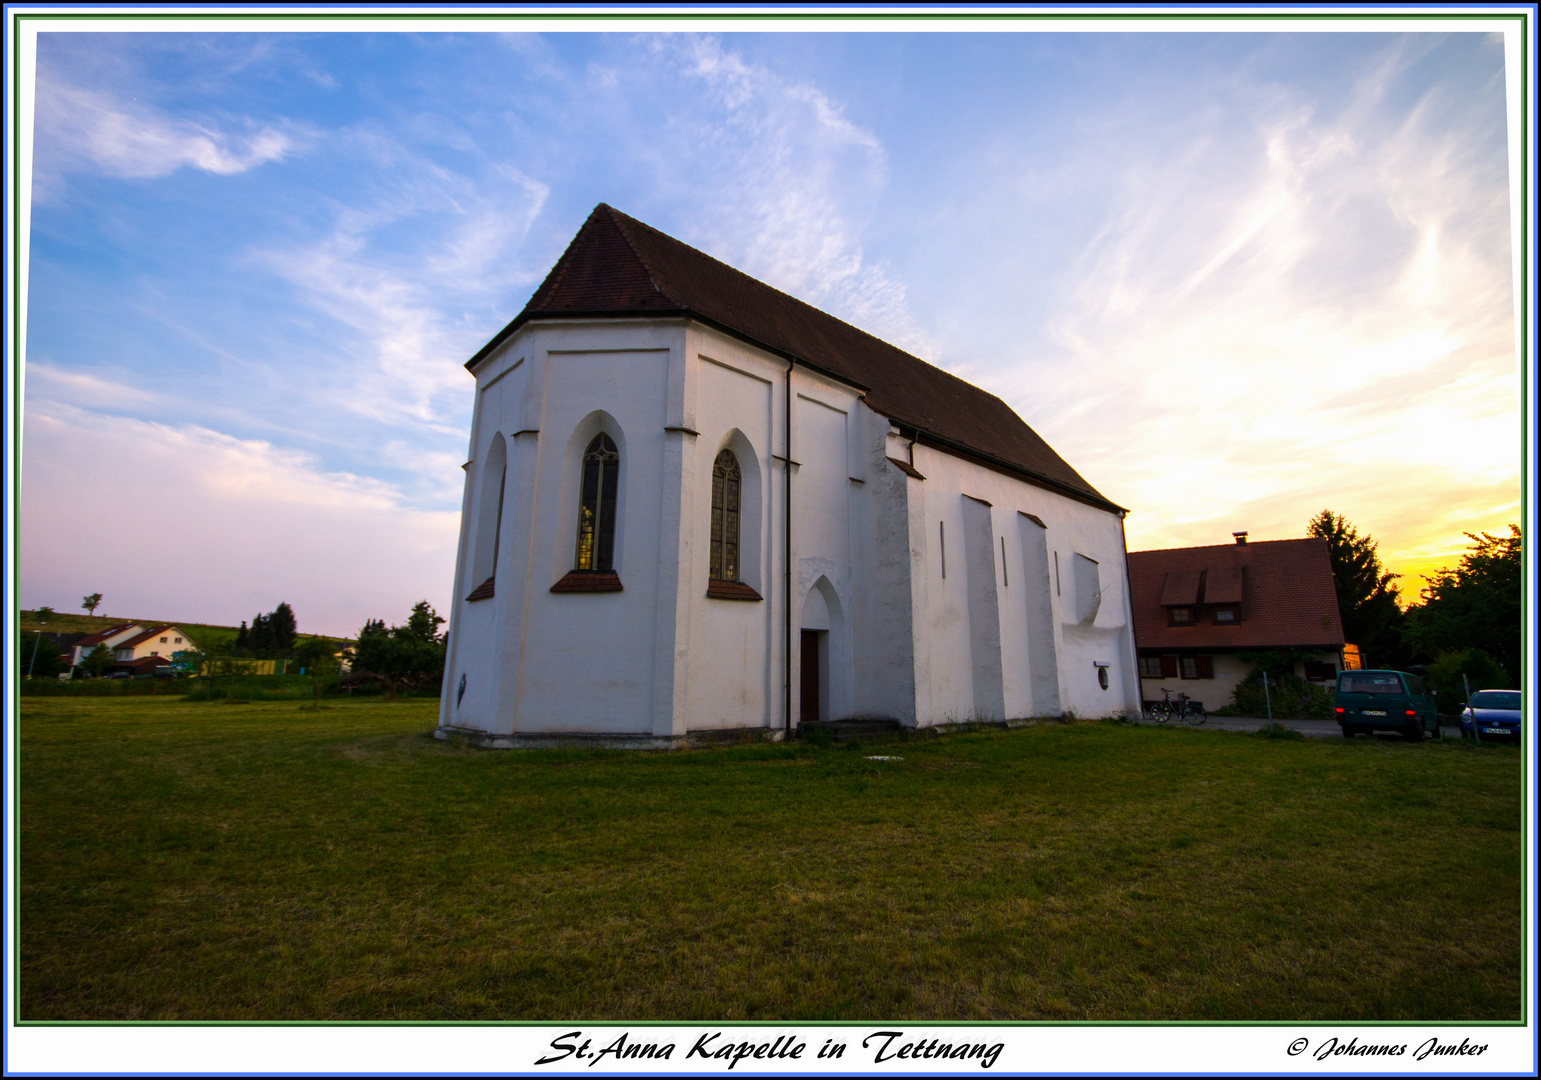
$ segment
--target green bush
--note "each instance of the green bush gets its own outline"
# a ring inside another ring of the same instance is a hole
[[[1334,716],[1332,691],[1328,688],[1311,683],[1293,674],[1270,675],[1266,696],[1260,671],[1255,670],[1239,683],[1234,693],[1234,705],[1239,715],[1256,716],[1269,716],[1286,719],[1330,719]]]
[[[1456,714],[1466,707],[1466,694],[1462,678],[1463,672],[1472,690],[1510,688],[1512,684],[1507,673],[1488,653],[1477,647],[1441,653],[1427,669],[1425,682],[1436,692],[1440,713]]]
[[[1302,740],[1306,737],[1301,732],[1277,722],[1269,722],[1252,734],[1257,737],[1268,739],[1295,740]]]

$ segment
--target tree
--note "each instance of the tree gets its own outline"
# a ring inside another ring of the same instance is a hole
[[[445,620],[437,614],[424,599],[414,606],[404,629],[416,640],[427,642],[435,642],[439,640],[437,629]]]
[[[1509,537],[1466,533],[1472,544],[1457,568],[1437,570],[1421,593],[1421,603],[1409,609],[1407,636],[1412,647],[1430,656],[1479,648],[1497,661],[1513,679],[1520,670],[1522,610],[1521,534],[1518,526],[1511,523]]]
[[[83,597],[82,608],[86,609],[89,615],[94,615],[94,609],[102,603],[102,595],[99,591]]]
[[[1367,534],[1362,538],[1347,520],[1329,510],[1324,510],[1308,524],[1308,535],[1327,541],[1345,640],[1359,646],[1363,656],[1372,657],[1379,663],[1393,663],[1400,659],[1402,652],[1400,631],[1402,615],[1398,602],[1400,594],[1395,582],[1399,576],[1385,570],[1378,557],[1376,542]]]
[[[297,628],[294,614],[291,607],[285,602],[280,602],[268,616],[268,624],[271,646],[274,651],[286,653],[293,649],[295,645]]]
[[[321,637],[309,637],[299,642],[294,651],[293,657],[296,663],[306,675],[334,674],[337,670],[338,662],[336,657],[337,647],[331,640]]]
[[[69,665],[62,660],[56,641],[39,631],[18,639],[18,674],[25,676],[50,679],[69,669]]]
[[[272,658],[287,655],[294,646],[296,635],[296,624],[293,612],[289,605],[281,602],[272,612],[258,614],[252,619],[247,642],[250,652],[255,656]],[[239,635],[236,643],[240,645]]]
[[[81,668],[89,675],[93,677],[100,677],[112,668],[115,662],[114,651],[104,644],[98,644],[81,661]]]
[[[445,658],[445,644],[434,633],[441,620],[424,601],[416,605],[406,625],[386,628],[382,620],[367,620],[354,648],[353,677],[358,678],[374,678],[385,685],[389,698],[403,691],[426,685],[442,677]]]
[[[258,657],[265,656],[272,650],[271,624],[267,615],[260,613],[252,618],[249,636],[251,652]]]
[[[1426,683],[1437,692],[1440,713],[1451,714],[1459,712],[1467,702],[1467,686],[1474,692],[1481,689],[1506,688],[1512,685],[1510,678],[1489,655],[1479,648],[1441,653],[1428,667],[1425,676]]]
[[[54,618],[56,613],[51,607],[43,606],[35,610],[34,616],[40,624],[45,624],[50,619]]]
[[[245,620],[242,620],[232,647],[239,653],[244,654],[250,651],[251,643],[247,624]]]

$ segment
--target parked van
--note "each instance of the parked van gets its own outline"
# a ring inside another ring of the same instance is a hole
[[[1427,733],[1438,733],[1438,716],[1434,695],[1426,690],[1419,676],[1403,672],[1379,670],[1352,670],[1339,673],[1335,695],[1335,714],[1345,737],[1381,730],[1401,732],[1409,741],[1421,742]]]

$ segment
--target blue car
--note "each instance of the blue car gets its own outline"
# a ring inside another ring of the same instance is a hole
[[[1483,690],[1472,693],[1459,721],[1462,737],[1474,737],[1479,741],[1486,739],[1510,739],[1518,741],[1521,729],[1522,695],[1518,690]]]

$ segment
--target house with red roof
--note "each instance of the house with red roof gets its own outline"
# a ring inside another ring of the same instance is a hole
[[[70,661],[72,666],[79,665],[98,645],[104,645],[111,649],[120,643],[143,633],[145,628],[140,624],[133,622],[125,622],[98,632],[86,635],[73,643]]]
[[[173,624],[159,624],[118,642],[113,646],[115,661],[120,665],[155,657],[163,658],[168,662],[175,652],[196,650],[197,646],[186,634]]]
[[[1310,651],[1315,657],[1296,663],[1296,675],[1309,680],[1330,681],[1343,669],[1345,644],[1327,542],[1313,538],[1251,542],[1243,531],[1228,545],[1130,552],[1128,557],[1142,701],[1162,701],[1162,689],[1185,693],[1211,710],[1232,704],[1235,688],[1254,668],[1242,654],[1288,649]]]
[[[1038,716],[1131,714],[1140,707],[1123,538],[1124,509],[1096,489],[999,398],[604,204],[597,206],[522,311],[466,362],[475,385],[439,734],[463,733],[485,746],[580,734],[640,745],[729,730],[786,737],[804,723],[880,719],[911,726]]]

